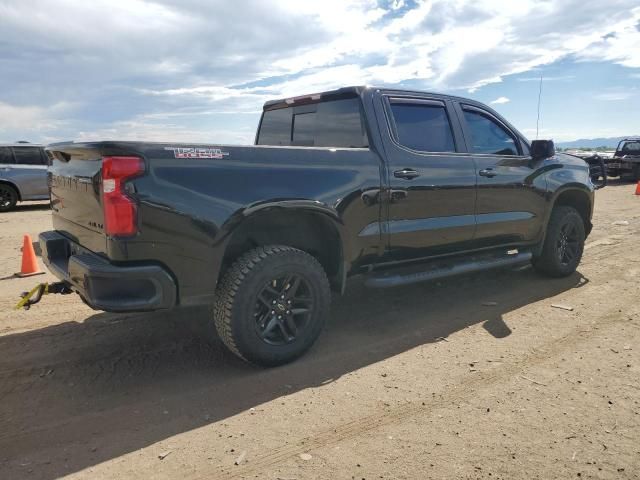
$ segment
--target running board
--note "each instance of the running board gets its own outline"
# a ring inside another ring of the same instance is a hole
[[[365,286],[373,288],[387,288],[435,280],[458,275],[487,270],[508,267],[514,267],[529,263],[532,257],[532,252],[519,252],[521,253],[503,254],[480,258],[451,260],[444,264],[440,263],[425,270],[419,271],[415,271],[415,266],[412,273],[402,274],[397,274],[387,273],[371,276],[365,282]]]

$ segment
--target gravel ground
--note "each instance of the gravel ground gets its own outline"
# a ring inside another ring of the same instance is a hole
[[[491,272],[441,282],[382,291],[367,290],[355,279],[345,297],[336,297],[329,326],[309,355],[288,366],[266,371],[243,364],[222,348],[204,308],[151,314],[114,315],[88,309],[77,296],[49,296],[28,312],[12,310],[19,293],[53,277],[48,274],[30,279],[11,278],[19,266],[22,235],[52,228],[47,205],[24,205],[14,212],[0,215],[0,338],[0,479],[111,478],[211,479],[216,478],[303,479],[372,479],[461,478],[465,479],[640,478],[640,197],[633,196],[634,186],[617,182],[597,193],[594,225],[579,272],[568,278],[549,281],[530,270]],[[555,304],[573,307],[572,311],[556,308]]]

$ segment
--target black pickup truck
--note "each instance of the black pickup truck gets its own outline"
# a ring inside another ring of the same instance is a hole
[[[556,153],[550,140],[531,143],[495,111],[475,101],[446,95],[365,87],[354,87],[265,103],[254,146],[240,146],[128,142],[64,143],[48,147],[54,230],[40,234],[43,257],[49,269],[93,308],[116,312],[157,310],[189,305],[211,305],[214,325],[228,348],[247,361],[263,365],[283,364],[303,354],[319,336],[329,312],[331,291],[344,292],[347,277],[362,273],[369,287],[391,287],[474,271],[532,263],[537,270],[553,277],[573,274],[582,256],[585,238],[590,233],[595,189],[584,160]]]
[[[620,140],[616,150],[612,158],[607,161],[607,172],[609,176],[618,177],[627,176],[635,182],[640,181],[640,137],[631,137]]]

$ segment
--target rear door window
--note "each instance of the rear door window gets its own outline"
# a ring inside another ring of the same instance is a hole
[[[17,165],[45,165],[46,161],[42,154],[41,149],[37,147],[14,147],[13,149]]]
[[[360,106],[360,101],[358,97],[334,100],[330,100],[318,103],[265,111],[261,124],[257,144],[264,145],[302,146],[347,148],[368,148],[368,141]]]
[[[456,152],[452,127],[444,103],[433,101],[411,101],[391,99],[390,105],[394,121],[397,140],[401,145],[414,150],[425,152]]]
[[[12,151],[10,147],[0,147],[0,164],[13,164],[14,160]]]
[[[488,154],[506,156],[515,156],[519,155],[516,141],[514,136],[494,119],[474,109],[463,108],[464,117],[471,136],[471,152],[481,154]]]

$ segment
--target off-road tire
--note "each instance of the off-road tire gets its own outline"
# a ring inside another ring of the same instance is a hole
[[[552,212],[548,225],[543,247],[540,255],[534,258],[532,262],[535,269],[539,272],[548,276],[555,277],[565,277],[570,275],[575,272],[580,262],[584,249],[585,233],[584,222],[580,214],[573,207],[567,206],[557,206]],[[575,252],[570,260],[563,261],[561,246],[563,243],[562,238],[568,228],[575,234]]]
[[[15,206],[18,200],[18,192],[10,185],[0,183],[0,212],[6,212],[12,210]],[[5,200],[3,203],[3,199]]]
[[[229,350],[244,360],[257,365],[270,367],[284,364],[292,361],[302,355],[311,347],[322,331],[329,313],[331,298],[329,283],[323,267],[314,257],[300,250],[287,246],[273,245],[256,248],[244,254],[225,272],[216,292],[216,300],[213,307],[214,323],[219,336]],[[256,330],[256,320],[254,313],[258,296],[274,277],[292,274],[302,276],[309,288],[314,303],[306,325],[295,338],[292,343],[277,345],[266,343]]]

